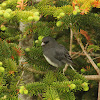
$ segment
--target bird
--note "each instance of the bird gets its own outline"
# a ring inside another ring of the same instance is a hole
[[[74,66],[74,64],[70,55],[69,54],[68,50],[61,44],[60,44],[53,38],[49,36],[47,36],[43,38],[42,41],[41,45],[43,50],[43,55],[49,64],[55,67],[57,67],[57,68],[65,65],[65,68],[63,70],[63,75],[66,70],[69,65],[73,70],[75,70],[72,66],[73,64]]]

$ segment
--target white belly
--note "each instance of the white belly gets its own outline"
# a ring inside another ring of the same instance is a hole
[[[47,61],[47,62],[53,66],[58,67],[58,65],[54,63],[48,58],[44,55],[43,55]]]

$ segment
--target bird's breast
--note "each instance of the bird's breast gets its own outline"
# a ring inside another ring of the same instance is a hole
[[[47,61],[47,62],[53,66],[58,67],[58,65],[53,62],[47,57],[44,55],[43,55]]]

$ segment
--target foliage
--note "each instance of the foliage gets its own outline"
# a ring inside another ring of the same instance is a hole
[[[59,73],[55,73],[51,71],[49,71],[45,76],[43,80],[43,82],[39,82],[31,83],[27,84],[26,87],[28,89],[30,94],[32,95],[33,94],[38,95],[38,93],[43,93],[43,96],[46,98],[43,100],[47,99],[46,100],[48,99],[53,100],[60,98],[62,99],[62,98],[67,97],[68,99],[69,100],[75,100],[75,98],[73,92],[73,91],[82,90],[82,85],[84,81],[87,82],[87,81],[84,77],[83,80],[77,79],[76,81],[76,79],[72,81],[70,81],[65,77],[67,76],[62,76],[62,73],[58,72]],[[76,88],[75,89],[71,89],[71,85],[72,83],[76,85]],[[81,77],[83,77],[79,75],[81,74],[79,74],[74,72],[76,74]],[[66,94],[70,94],[68,95],[66,97]],[[65,100],[66,98],[64,99]]]
[[[26,94],[31,96],[36,95],[38,99],[40,94],[44,100],[75,100],[77,97],[79,100],[82,99],[75,94],[78,90],[79,92],[87,90],[91,95],[91,91],[94,93],[95,87],[97,91],[97,84],[98,83],[89,81],[89,83],[84,89],[83,82],[87,83],[88,82],[83,76],[83,74],[88,75],[95,75],[96,73],[95,71],[90,64],[86,57],[85,57],[78,55],[75,60],[77,72],[72,70],[73,69],[68,68],[64,76],[62,73],[63,66],[55,71],[56,68],[53,67],[49,65],[43,56],[42,49],[40,45],[41,43],[42,38],[46,36],[51,36],[56,39],[59,43],[63,44],[68,49],[70,38],[70,33],[69,28],[76,30],[78,32],[79,36],[83,43],[86,47],[86,51],[91,54],[100,52],[100,35],[99,31],[100,27],[100,12],[94,12],[92,11],[93,7],[95,8],[99,8],[100,10],[100,0],[47,0],[43,0],[39,2],[34,2],[31,0],[1,0],[0,3],[0,62],[2,62],[2,65],[0,65],[0,68],[2,68],[2,71],[0,71],[0,100],[6,99],[7,100],[16,100],[18,99],[18,95],[20,91],[19,85],[19,81],[24,82],[20,79],[22,71],[26,71],[23,66],[28,63],[29,65],[31,65],[26,68],[31,68],[31,67],[37,71],[43,72],[45,74],[41,75],[39,72],[38,74],[34,72],[35,82],[26,84],[25,83],[24,90],[22,91],[27,90]],[[20,40],[21,41],[27,40],[28,37],[32,37],[33,46],[24,50],[20,47],[18,45]],[[77,52],[78,51],[82,52],[80,48],[77,44],[75,39],[74,37],[73,46],[72,44],[73,51]],[[21,65],[19,65],[20,56],[21,57],[26,57],[26,62],[25,62]],[[99,64],[100,60],[96,59],[95,58],[94,62]],[[20,23],[22,23],[26,26],[21,29]],[[82,95],[83,97],[86,92],[85,91]],[[97,97],[97,94],[95,94],[95,97]],[[88,91],[89,86],[90,90]],[[83,69],[84,71],[80,70]],[[85,45],[88,44],[87,46]]]

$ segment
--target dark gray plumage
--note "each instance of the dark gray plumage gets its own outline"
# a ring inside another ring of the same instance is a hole
[[[57,43],[56,40],[49,36],[46,37],[45,36],[42,40],[41,47],[42,45],[43,50],[43,54],[45,58],[48,62],[50,64],[53,66],[58,67],[60,67],[66,64],[71,65],[75,64],[72,62],[72,59],[69,54],[67,49],[62,45]]]

